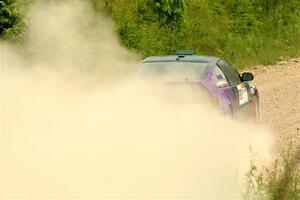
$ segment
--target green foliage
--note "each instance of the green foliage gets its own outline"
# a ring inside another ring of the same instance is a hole
[[[156,13],[157,12],[158,13],[160,21],[161,21],[166,24],[170,24],[179,25],[184,21],[185,7],[186,7],[185,2],[184,0],[152,0],[153,7]]]
[[[4,34],[4,32],[5,32],[13,27],[16,22],[17,18],[11,11],[8,6],[9,6],[9,2],[5,1],[0,1],[0,35]]]
[[[24,21],[22,19],[21,11],[19,7],[17,5],[15,0],[4,0],[0,1],[0,38],[3,38],[8,39],[6,38],[12,39],[18,42],[19,42],[23,39],[24,35],[23,25]]]
[[[117,25],[118,33],[123,44],[130,49],[140,53],[144,57],[153,55],[168,54],[174,54],[177,50],[186,49],[194,49],[196,53],[214,55],[224,57],[234,64],[238,67],[242,67],[259,64],[269,64],[275,62],[281,57],[286,58],[300,55],[300,0],[90,0],[92,4],[97,12],[105,13],[113,17]],[[11,38],[21,42],[25,35],[23,28],[26,24],[22,17],[27,4],[35,0],[24,0],[16,2],[16,0],[0,0],[0,37],[5,38]]]
[[[264,172],[260,172],[255,165],[251,161],[250,171],[246,174],[247,180],[247,189],[243,199],[248,200],[300,200],[300,175],[299,166],[300,162],[299,157],[300,149],[294,149],[292,144],[290,147],[286,150],[281,153],[281,157],[275,161],[274,166],[270,169],[265,169]]]
[[[282,57],[300,56],[300,0],[189,0],[105,0],[104,8],[115,20],[118,26],[118,30],[121,40],[125,46],[138,52],[144,56],[148,56],[162,54],[174,54],[177,50],[184,49],[193,49],[199,54],[207,54],[221,56],[226,58],[239,67],[258,64],[270,64]],[[95,2],[100,2],[103,0],[92,0]]]
[[[124,44],[128,47],[133,49],[137,48],[139,43],[140,43],[141,35],[138,27],[136,23],[133,23],[129,21],[125,22],[124,22],[119,29],[119,33],[121,38],[124,42]]]

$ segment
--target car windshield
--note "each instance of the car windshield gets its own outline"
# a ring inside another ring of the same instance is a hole
[[[141,64],[140,69],[138,72],[138,74],[148,77],[162,80],[167,81],[196,81],[203,80],[205,77],[207,71],[208,65],[208,63],[194,62],[151,62],[147,63],[147,62]]]

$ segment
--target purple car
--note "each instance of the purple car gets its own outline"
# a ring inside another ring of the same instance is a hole
[[[194,85],[205,90],[210,96],[211,102],[222,111],[231,115],[232,117],[237,118],[244,117],[246,112],[246,117],[250,117],[253,119],[258,120],[259,114],[259,97],[257,89],[251,82],[254,78],[253,74],[248,72],[241,74],[236,71],[233,66],[223,59],[216,57],[194,55],[193,51],[179,51],[176,55],[164,56],[159,56],[149,57],[142,61],[138,72],[150,76],[163,79],[164,82]]]

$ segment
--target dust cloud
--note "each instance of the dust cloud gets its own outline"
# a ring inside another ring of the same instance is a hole
[[[92,198],[103,199],[112,198],[127,199],[131,198],[140,199],[188,198],[207,199],[236,199],[241,197],[243,177],[249,166],[250,160],[249,145],[257,154],[257,158],[264,164],[271,158],[272,138],[268,130],[262,127],[234,121],[219,114],[207,105],[173,104],[165,95],[165,88],[142,81],[131,80],[125,76],[135,68],[138,56],[128,52],[120,45],[114,33],[115,29],[110,20],[102,16],[96,16],[84,1],[52,1],[34,5],[28,15],[30,22],[25,47],[17,49],[5,42],[1,42],[1,119],[0,199],[81,199]],[[191,95],[181,90],[180,96]]]

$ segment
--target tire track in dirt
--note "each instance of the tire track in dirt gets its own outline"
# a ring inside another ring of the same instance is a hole
[[[283,142],[292,137],[299,138],[300,132],[300,58],[296,59],[292,59],[287,61],[282,61],[274,65],[252,67],[250,71],[254,72],[255,78],[254,82],[260,93],[260,119],[262,123],[265,123],[272,128],[280,142]]]

